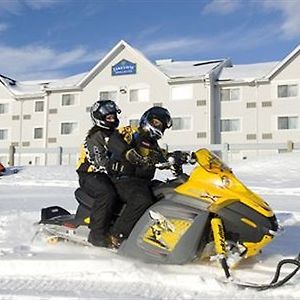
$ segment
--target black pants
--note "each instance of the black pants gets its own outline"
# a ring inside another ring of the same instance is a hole
[[[122,233],[127,238],[135,224],[143,214],[149,206],[151,206],[153,202],[153,196],[152,192],[150,188],[150,181],[148,180],[138,178],[134,178],[126,178],[115,180],[113,180],[121,201],[126,204],[126,206],[120,217],[116,221],[113,226],[111,230],[112,234],[118,234]]]
[[[95,199],[91,212],[90,219],[90,223],[89,228],[98,236],[104,236],[108,233],[111,222],[114,209],[118,201],[118,196],[114,187],[114,185],[108,176],[104,173],[79,173],[79,183],[81,188],[90,196]]]

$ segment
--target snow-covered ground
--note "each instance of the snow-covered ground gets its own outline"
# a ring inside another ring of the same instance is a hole
[[[216,279],[224,277],[223,272],[219,267],[198,264],[179,266],[151,265],[121,257],[105,249],[66,244],[52,244],[31,243],[35,230],[34,223],[40,220],[40,208],[58,204],[73,212],[77,204],[72,194],[78,185],[75,168],[70,166],[40,167],[26,167],[17,174],[0,177],[0,299],[89,299],[93,298],[110,299],[277,299],[300,299],[300,273],[287,284],[280,288],[260,292],[248,289],[240,289],[230,284],[225,284]],[[274,156],[241,161],[229,164],[235,174],[251,189],[259,194],[271,205],[284,229],[283,233],[274,239],[258,257],[242,264],[233,274],[235,278],[262,283],[270,283],[278,261],[285,257],[294,258],[300,252],[300,153],[288,153]],[[293,268],[289,266],[283,270],[284,274]]]

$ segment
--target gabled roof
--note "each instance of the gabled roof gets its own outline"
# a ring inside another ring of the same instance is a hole
[[[289,63],[293,58],[299,54],[300,49],[300,45],[298,45],[295,49],[280,62],[271,72],[266,75],[266,78],[270,79],[272,77]]]
[[[170,59],[156,61],[156,64],[153,63],[148,59],[138,50],[133,47],[123,40],[122,40],[103,58],[99,62],[90,72],[86,73],[84,77],[77,83],[78,86],[83,87],[99,73],[103,67],[104,67],[118,54],[124,49],[126,48],[136,56],[140,57],[142,60],[160,76],[164,77],[165,79],[199,77],[201,77],[210,72],[221,63],[225,60],[223,59],[218,60],[198,61],[174,61]]]
[[[88,72],[83,72],[85,73],[82,73],[74,75],[64,78],[56,80],[50,81],[45,88],[48,90],[55,90],[73,88],[77,86],[79,86],[79,82],[80,82],[87,76]]]
[[[278,62],[264,62],[266,63],[247,64],[237,65],[233,65],[233,66],[228,68],[228,67],[223,68],[219,77],[218,81],[231,81],[250,82],[254,80],[257,80],[266,78],[266,75],[278,65]]]
[[[122,40],[117,43],[117,45],[105,56],[94,66],[92,70],[85,75],[78,84],[79,86],[83,87],[99,73],[103,67],[107,65],[112,59],[114,57],[118,54],[125,48],[126,48],[142,59],[156,72],[161,76],[165,75],[159,71],[142,53],[136,49],[135,49],[123,40]]]
[[[199,61],[177,61],[167,60],[164,62],[157,61],[158,68],[171,79],[180,78],[199,77],[203,77],[210,72],[224,61],[223,59],[221,60]]]
[[[154,63],[149,60],[138,50],[134,48],[122,39],[88,72],[83,73],[67,77],[62,79],[37,81],[25,81],[19,82],[6,76],[0,74],[0,84],[3,84],[13,96],[17,98],[28,97],[42,97],[46,91],[80,90],[86,86],[103,68],[109,64],[111,60],[124,50],[125,48],[133,54],[142,60],[155,72],[160,76],[170,81],[187,80],[200,80],[215,70],[221,70],[218,80],[220,82],[250,82],[256,80],[268,80],[288,64],[295,56],[299,54],[300,46],[296,47],[293,51],[280,62],[270,62],[253,64],[237,65],[227,67],[232,63],[227,59],[201,61],[175,61],[168,59],[159,60]]]

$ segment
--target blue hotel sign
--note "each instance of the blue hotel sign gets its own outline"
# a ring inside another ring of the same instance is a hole
[[[122,75],[135,74],[136,74],[136,64],[133,63],[124,59],[117,63],[116,65],[112,66],[112,76]]]

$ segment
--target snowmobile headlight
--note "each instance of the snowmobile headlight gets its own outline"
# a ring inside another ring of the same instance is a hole
[[[223,187],[227,187],[225,188],[229,187],[229,186],[231,182],[231,180],[226,176],[222,176],[222,179],[221,177]]]

